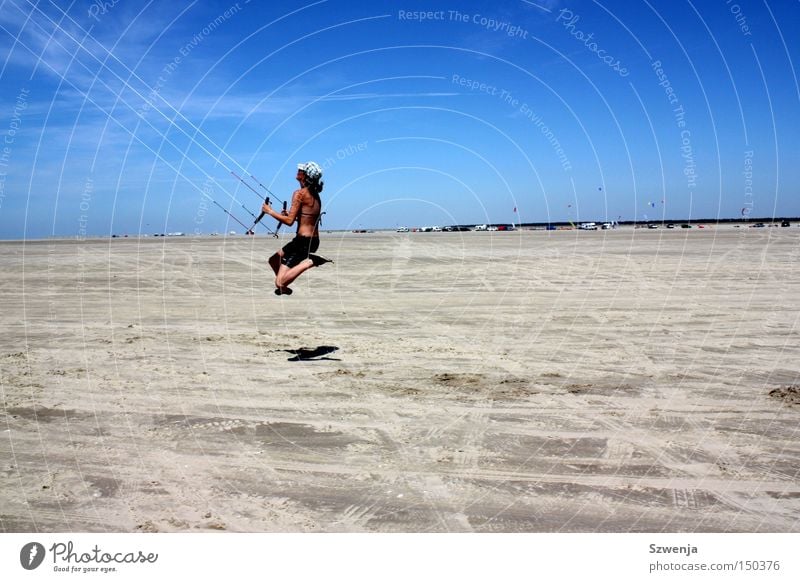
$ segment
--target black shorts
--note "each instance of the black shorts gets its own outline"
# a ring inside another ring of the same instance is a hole
[[[319,247],[320,238],[316,237],[296,236],[293,240],[283,247],[283,256],[281,260],[282,264],[290,268],[294,267],[304,260],[308,258],[310,254],[316,251]]]

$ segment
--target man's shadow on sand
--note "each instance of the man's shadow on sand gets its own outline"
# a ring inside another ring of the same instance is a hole
[[[312,361],[323,360],[342,361],[338,358],[327,357],[327,355],[338,350],[339,348],[335,346],[319,346],[315,348],[307,348],[303,347],[296,349],[290,349],[280,350],[294,355],[287,360],[291,362],[300,361]]]

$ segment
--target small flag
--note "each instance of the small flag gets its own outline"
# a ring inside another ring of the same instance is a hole
[[[513,209],[513,212],[516,213],[517,211],[517,209],[516,205]]]

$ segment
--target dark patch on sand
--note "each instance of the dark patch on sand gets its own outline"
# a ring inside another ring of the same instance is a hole
[[[112,497],[117,493],[120,487],[120,483],[117,479],[100,476],[88,476],[84,479],[95,489],[104,497]]]
[[[553,438],[533,436],[515,435],[514,437],[488,438],[487,447],[510,460],[516,460],[525,465],[536,459],[555,457],[561,459],[600,459],[606,452],[608,439],[591,437],[579,438]]]
[[[464,387],[478,385],[486,379],[481,375],[475,374],[441,373],[443,374],[437,374],[433,377],[436,382],[447,386]]]
[[[43,407],[17,407],[15,408],[7,408],[4,412],[14,419],[19,418],[26,420],[32,420],[36,422],[52,422],[58,420],[81,419],[91,416],[91,414],[81,413],[72,409],[59,409]]]
[[[313,426],[299,423],[279,422],[257,424],[255,428],[255,437],[272,445],[279,445],[283,444],[289,446],[316,450],[325,449],[340,449],[362,440],[354,436],[332,430],[320,430]]]
[[[215,423],[224,423],[230,421],[230,419],[217,417],[208,417],[173,414],[168,415],[157,416],[154,423],[156,426],[171,425],[190,427],[200,427],[212,425]]]
[[[768,496],[775,499],[800,499],[800,492],[794,491],[786,492],[788,491],[764,491]]]
[[[526,379],[511,377],[495,380],[480,374],[458,373],[441,373],[433,376],[434,383],[452,390],[453,394],[460,397],[467,396],[477,396],[494,400],[504,401],[524,399],[540,391],[530,385]]]
[[[769,392],[770,397],[783,400],[786,404],[793,405],[800,405],[800,386],[796,385],[791,385],[774,389]]]

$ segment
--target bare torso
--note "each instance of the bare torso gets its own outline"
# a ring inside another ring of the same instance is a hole
[[[319,237],[319,220],[321,209],[321,205],[320,200],[314,197],[306,188],[298,189],[293,195],[292,202],[292,208],[289,214],[292,216],[296,211],[297,223],[297,233],[299,236],[312,237]]]

